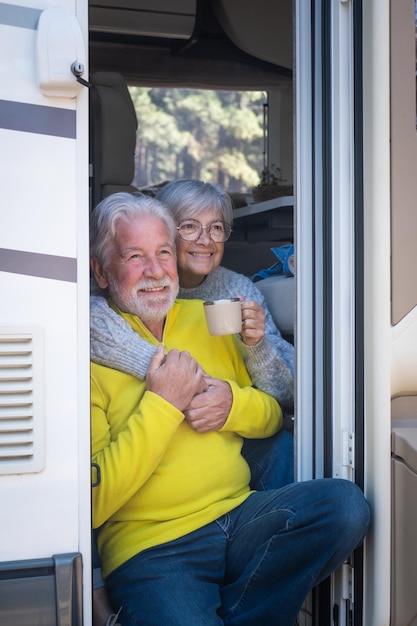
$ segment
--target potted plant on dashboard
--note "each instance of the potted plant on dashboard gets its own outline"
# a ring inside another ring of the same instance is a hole
[[[253,199],[255,203],[262,202],[270,199],[285,196],[293,195],[293,185],[287,183],[281,176],[281,170],[273,164],[270,166],[265,166],[260,175],[260,181],[252,190]]]

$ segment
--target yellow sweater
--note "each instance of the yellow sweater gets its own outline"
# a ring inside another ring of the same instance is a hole
[[[195,300],[177,300],[167,317],[162,343],[166,349],[188,350],[211,376],[227,380],[233,392],[233,405],[226,423],[220,431],[198,435],[188,424],[180,411],[156,394],[146,390],[145,382],[125,373],[91,363],[92,426],[92,459],[100,466],[101,484],[92,490],[93,504],[93,527],[100,527],[99,544],[104,577],[137,553],[152,546],[173,540],[199,528],[241,504],[249,494],[250,470],[241,453],[242,437],[255,438],[269,437],[279,430],[282,420],[281,410],[275,399],[251,386],[251,381],[245,367],[239,344],[233,336],[211,337],[206,328],[202,302]],[[135,315],[122,314],[135,331],[156,346],[157,341]]]

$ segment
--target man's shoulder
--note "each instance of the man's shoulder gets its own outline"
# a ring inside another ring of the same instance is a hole
[[[175,312],[175,310],[181,311],[188,310],[201,311],[204,300],[200,299],[188,299],[176,298],[174,305],[171,310],[171,311]]]
[[[203,307],[204,300],[200,299],[185,299],[178,298],[175,301],[173,306],[167,316],[167,322],[173,324],[177,327],[180,319],[183,323],[184,319],[189,327],[194,322],[198,323],[204,316],[204,305]]]

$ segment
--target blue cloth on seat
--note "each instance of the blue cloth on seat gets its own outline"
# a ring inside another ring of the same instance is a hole
[[[256,282],[262,279],[277,275],[284,274],[287,276],[293,276],[294,274],[288,263],[290,258],[294,255],[294,244],[287,244],[285,245],[271,248],[271,250],[278,260],[275,264],[266,269],[260,270],[251,277],[252,282]]]

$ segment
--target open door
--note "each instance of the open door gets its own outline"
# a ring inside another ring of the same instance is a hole
[[[77,625],[90,622],[90,604],[89,593],[83,603],[82,590],[90,588],[90,500],[89,367],[88,136],[88,92],[71,70],[73,63],[82,61],[87,72],[87,2],[57,2],[52,9],[45,10],[16,3],[0,3],[0,45],[3,60],[0,105],[0,166],[2,173],[1,196],[0,291],[2,295],[0,334],[0,472],[1,494],[0,536],[0,622],[20,626],[37,623]]]

